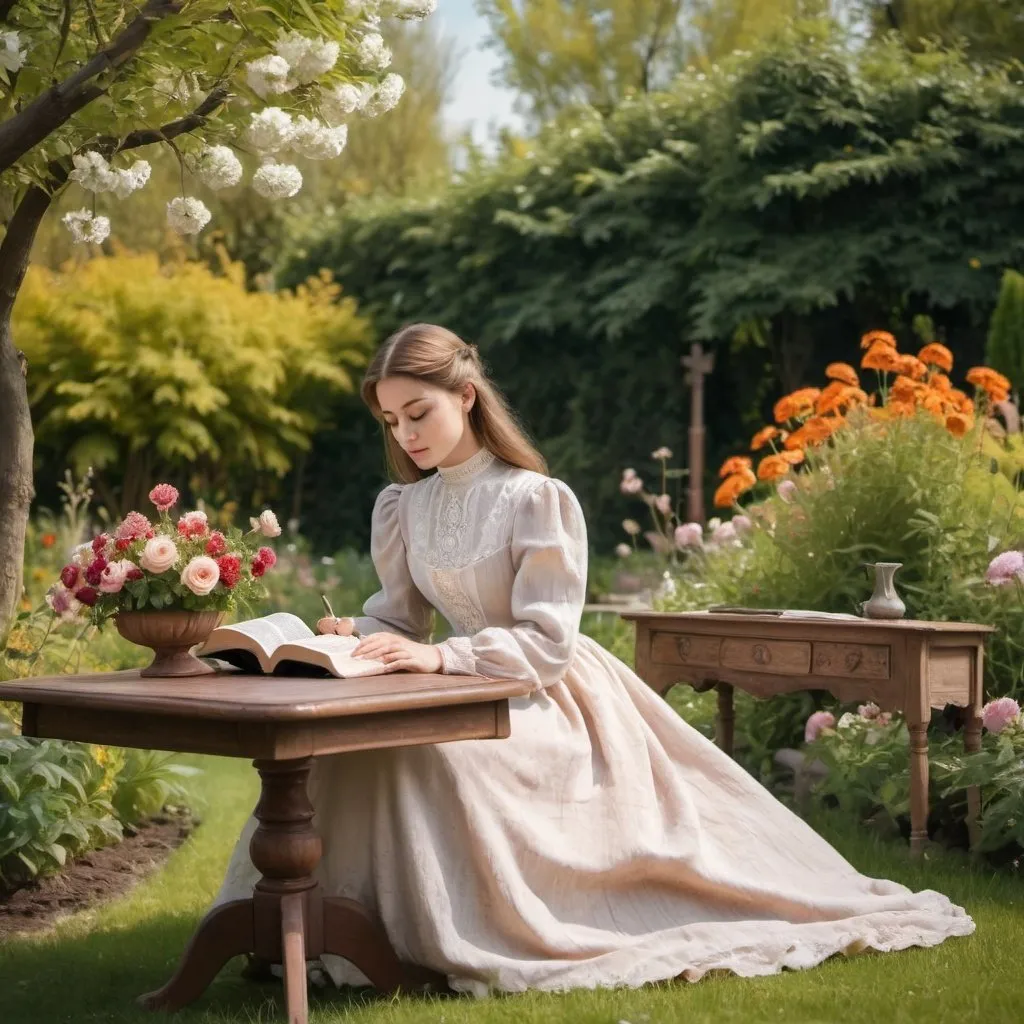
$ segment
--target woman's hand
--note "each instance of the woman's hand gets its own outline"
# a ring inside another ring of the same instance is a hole
[[[321,634],[334,634],[344,636],[348,636],[352,634],[355,627],[354,620],[350,617],[323,617],[317,621],[317,632]]]
[[[352,652],[354,657],[376,658],[382,660],[387,666],[389,671],[403,671],[429,673],[441,672],[443,665],[441,654],[438,648],[433,645],[417,643],[402,636],[386,632],[378,632],[365,637]]]

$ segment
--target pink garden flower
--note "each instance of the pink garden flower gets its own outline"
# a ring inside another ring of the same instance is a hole
[[[880,713],[880,709],[878,705],[872,702],[858,706],[858,713],[862,718],[870,720],[879,718]]]
[[[182,571],[180,577],[182,584],[198,596],[206,596],[213,590],[220,578],[220,569],[217,561],[205,554],[192,558]]]
[[[750,533],[753,528],[753,521],[746,514],[738,514],[732,517],[731,522],[735,530],[738,535],[744,535]]]
[[[676,527],[674,534],[674,539],[677,547],[682,548],[693,546],[698,547],[702,546],[703,534],[703,529],[700,523],[690,522]]]
[[[713,531],[710,539],[714,543],[719,545],[734,544],[738,542],[738,538],[735,526],[730,520],[719,524]]]
[[[199,509],[183,514],[178,521],[177,526],[178,533],[182,536],[188,538],[200,537],[205,535],[208,529],[207,514]]]
[[[620,484],[620,490],[623,494],[630,495],[639,493],[643,487],[643,481],[635,472],[632,468],[626,468],[623,472],[622,478]]]
[[[275,552],[270,547],[264,546],[259,548],[256,556],[264,565],[266,569],[273,568],[277,562],[277,557]]]
[[[166,483],[160,483],[153,488],[149,493],[148,498],[160,512],[165,512],[176,504],[179,498],[179,493],[177,489],[171,485]]]
[[[777,491],[780,498],[787,503],[792,503],[796,496],[797,490],[797,484],[791,479],[784,479],[778,484]]]
[[[670,495],[666,494],[661,494],[654,501],[655,506],[663,515],[668,516],[672,510],[672,500]]]
[[[982,723],[985,729],[993,733],[999,733],[1009,725],[1017,721],[1020,714],[1020,707],[1014,699],[1009,697],[1002,697],[989,702],[982,709]]]
[[[994,586],[1001,586],[1011,583],[1015,580],[1024,580],[1024,553],[1012,550],[1000,554],[993,558],[988,567],[985,578],[987,583]]]
[[[101,574],[98,583],[99,590],[104,593],[118,593],[123,587],[127,579],[128,570],[134,564],[127,560],[112,561],[106,565]]]
[[[115,541],[132,541],[149,536],[152,527],[148,518],[136,511],[130,511],[115,532]]]
[[[811,714],[808,719],[805,726],[805,741],[808,743],[814,742],[823,730],[835,728],[836,720],[833,714],[827,711],[818,711]]]
[[[632,553],[632,548],[627,543],[619,543],[615,549],[616,555],[621,558],[628,558]]]

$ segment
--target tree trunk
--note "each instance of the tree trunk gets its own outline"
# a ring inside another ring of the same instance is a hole
[[[0,645],[5,641],[22,595],[25,536],[33,494],[33,455],[34,439],[27,394],[27,368],[20,353],[15,349],[11,332],[11,316],[14,302],[28,266],[32,244],[39,224],[51,201],[51,195],[34,185],[28,191],[12,217],[0,248]]]

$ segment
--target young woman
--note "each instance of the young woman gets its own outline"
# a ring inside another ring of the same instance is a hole
[[[627,667],[579,631],[588,563],[584,517],[570,488],[547,476],[543,460],[521,433],[480,363],[476,350],[443,328],[419,323],[397,332],[380,349],[362,384],[362,396],[382,425],[394,483],[379,494],[373,514],[371,551],[382,589],[365,603],[363,617],[320,620],[319,630],[362,636],[357,654],[384,659],[390,669],[524,679],[534,686],[531,695],[512,701],[512,737],[318,758],[309,787],[325,852],[317,873],[328,895],[355,897],[379,916],[400,958],[442,972],[455,989],[477,993],[641,984],[677,977],[695,980],[718,968],[748,977],[815,965],[835,953],[934,945],[974,931],[972,919],[942,895],[860,875],[839,853],[706,738],[682,720]],[[238,843],[217,902],[248,896],[258,876],[247,855],[252,819]],[[347,962],[324,955],[324,966],[337,984],[364,981]],[[453,625],[455,635],[439,644],[428,641],[435,608]]]

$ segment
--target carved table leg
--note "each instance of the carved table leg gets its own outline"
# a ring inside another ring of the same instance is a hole
[[[719,682],[716,687],[718,695],[718,709],[716,729],[716,744],[731,757],[734,751],[734,722],[733,685]]]
[[[973,703],[963,709],[964,747],[966,753],[972,753],[981,749],[982,716],[980,707]],[[967,823],[970,849],[976,853],[980,835],[981,795],[977,785],[967,787]]]
[[[911,818],[910,849],[912,855],[916,857],[921,855],[928,836],[927,830],[928,812],[928,787],[929,779],[927,722],[917,723],[908,723],[910,738]]]
[[[308,1016],[303,900],[302,895],[293,893],[283,897],[280,903],[281,919],[281,933],[283,952],[283,966],[287,1011],[289,1024],[305,1024]]]

